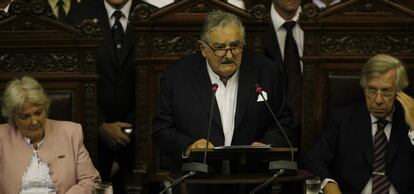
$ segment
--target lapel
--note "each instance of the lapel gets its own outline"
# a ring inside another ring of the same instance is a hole
[[[406,124],[405,123],[404,117],[404,113],[400,104],[399,102],[395,103],[395,109],[393,114],[393,118],[392,127],[390,135],[389,142],[386,155],[386,162],[387,164],[392,161],[392,160],[396,153],[402,143],[403,138],[408,138],[408,128]]]
[[[266,41],[264,42],[266,50],[267,50],[266,53],[273,61],[278,62],[281,64],[283,64],[283,62],[281,54],[281,50],[280,50],[276,32],[273,26],[274,25],[271,25],[265,35],[265,36],[268,41]]]
[[[133,50],[135,43],[135,36],[134,32],[130,23],[132,13],[137,3],[135,0],[130,0],[132,1],[128,19],[128,21],[126,29],[124,38],[123,43],[124,48],[121,49],[121,52],[119,62],[119,66],[122,67],[127,57]]]
[[[193,74],[192,83],[193,89],[203,107],[207,114],[208,115],[210,115],[211,103],[212,98],[211,87],[211,81],[208,74],[207,69],[206,59],[199,53],[195,54],[198,55],[198,60],[196,64],[192,65],[193,69],[192,68]],[[217,101],[214,103],[213,122],[222,128],[221,119]]]
[[[12,161],[12,163],[15,168],[13,169],[13,173],[18,176],[11,176],[12,178],[15,177],[19,177],[19,179],[14,181],[19,181],[19,189],[21,182],[21,178],[26,170],[26,169],[30,162],[32,157],[33,153],[31,149],[24,139],[20,132],[16,129],[15,130],[14,126],[9,125],[10,135],[11,136],[10,140],[10,144],[11,144],[9,152],[12,152],[12,155],[11,155],[13,159],[7,161]]]
[[[54,157],[52,153],[53,153],[52,148],[53,150],[53,145],[57,145],[55,144],[54,143],[55,139],[53,137],[53,127],[51,124],[50,120],[47,120],[46,122],[44,139],[42,145],[38,151],[39,155],[38,154],[39,158],[47,163],[53,162]]]
[[[254,63],[254,61],[250,59],[247,55],[249,55],[245,52],[244,51],[242,58],[242,63],[240,67],[239,78],[237,98],[237,104],[236,108],[235,121],[234,130],[236,131],[241,122],[248,104],[252,104],[249,101],[249,100],[254,92],[255,78],[255,77],[257,73],[257,67],[258,65]]]
[[[104,5],[104,1],[102,0],[98,0],[100,1],[97,1],[98,17],[98,24],[101,29],[102,29],[103,37],[103,41],[102,46],[106,54],[110,59],[112,66],[113,70],[116,70],[117,66],[117,58],[114,45],[113,42],[112,31],[110,26],[107,12]]]
[[[355,133],[360,144],[360,146],[369,164],[372,164],[373,158],[373,151],[372,128],[370,115],[366,107],[366,103],[362,103],[359,107],[358,111],[355,112],[355,117],[354,123],[351,123],[349,131],[350,130],[354,130],[354,134]]]

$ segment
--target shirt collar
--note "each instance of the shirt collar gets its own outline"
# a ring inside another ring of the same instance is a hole
[[[23,137],[26,142],[32,147],[33,147],[30,142],[31,142],[31,139],[26,137]],[[37,144],[38,149],[39,149],[43,142],[44,138],[42,138],[42,140],[38,143]]]
[[[331,6],[340,2],[342,0],[335,0],[330,3],[331,4],[326,4],[324,3],[320,0],[313,0],[312,2],[316,5],[318,6],[316,7],[322,8],[326,8],[328,5]]]
[[[130,0],[120,9],[118,10],[122,12],[125,18],[126,19],[128,20],[130,9],[132,4],[132,0]],[[104,0],[104,5],[108,15],[108,17],[110,20],[112,16],[115,11],[119,9],[117,9],[113,8],[110,4],[105,1]]]
[[[276,11],[273,3],[272,2],[271,9],[271,17],[274,27],[274,29],[277,31],[280,27],[281,29],[282,25],[287,21],[281,17]],[[297,22],[299,18],[299,16],[302,10],[301,7],[299,7],[296,12],[293,18],[290,20],[288,21],[293,21]]]

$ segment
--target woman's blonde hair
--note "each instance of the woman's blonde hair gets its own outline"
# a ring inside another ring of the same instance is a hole
[[[27,76],[25,76],[20,79],[15,79],[9,82],[7,85],[3,95],[2,107],[1,112],[3,117],[8,118],[9,122],[13,121],[15,112],[19,110],[23,107],[24,103],[31,103],[43,106],[46,113],[48,112],[50,105],[50,101],[44,91],[43,87],[34,79]]]

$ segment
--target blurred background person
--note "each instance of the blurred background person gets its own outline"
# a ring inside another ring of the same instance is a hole
[[[41,85],[35,80],[29,77],[24,77],[10,81],[4,92],[1,112],[4,117],[8,119],[8,124],[0,124],[0,193],[19,193],[23,194],[36,193],[58,193],[89,194],[93,193],[95,182],[100,180],[99,173],[95,168],[83,143],[83,135],[81,125],[73,122],[52,120],[47,118],[50,101],[46,95]]]
[[[131,172],[134,166],[134,138],[129,138],[134,136],[134,131],[129,135],[125,133],[123,129],[128,128],[132,128],[135,121],[135,61],[135,57],[134,53],[135,45],[135,35],[129,21],[132,12],[138,1],[134,0],[84,0],[78,7],[69,14],[69,22],[75,24],[80,24],[86,19],[95,19],[98,23],[98,27],[102,30],[103,36],[103,42],[97,50],[96,55],[97,72],[99,76],[97,85],[98,89],[97,97],[98,105],[98,123],[99,127],[98,152],[98,169],[104,181],[112,181],[114,188],[114,193],[120,194],[126,193],[124,181],[127,174]]]
[[[302,107],[303,101],[302,90],[303,86],[302,79],[303,66],[301,59],[303,52],[304,35],[303,31],[298,23],[299,16],[302,10],[301,7],[301,0],[273,0],[270,10],[271,19],[273,25],[267,29],[264,35],[264,54],[270,59],[277,63],[283,64],[283,72],[286,77],[285,80],[286,81],[285,86],[287,90],[287,100],[289,108],[291,109],[294,116],[295,125],[294,126],[295,137],[300,137],[302,118]],[[299,138],[294,141],[299,143]]]

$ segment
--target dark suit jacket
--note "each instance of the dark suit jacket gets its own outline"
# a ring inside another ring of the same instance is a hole
[[[158,146],[162,153],[166,153],[173,159],[179,163],[183,151],[196,140],[206,138],[212,93],[210,92],[211,82],[207,70],[206,59],[199,53],[185,57],[169,67],[161,81],[161,91],[158,111],[153,121],[152,139]],[[285,92],[280,76],[281,72],[279,68],[280,64],[275,65],[269,60],[262,56],[247,52],[243,52],[242,63],[240,68],[234,133],[232,143],[234,145],[248,145],[255,141],[258,141],[276,146],[287,146],[286,141],[282,136],[279,129],[274,128],[274,122],[268,110],[263,102],[257,102],[258,95],[255,91],[255,83],[259,83],[268,95],[268,100],[273,110],[277,115],[282,125],[288,133],[293,121],[291,113],[286,105]],[[210,141],[216,146],[220,146],[224,144],[224,137],[217,102],[214,106],[214,114]]]
[[[97,71],[99,76],[98,85],[98,105],[100,116],[100,124],[103,122],[126,121],[133,123],[133,119],[135,103],[135,71],[134,58],[135,38],[132,26],[128,25],[124,37],[124,41],[121,57],[118,62],[112,36],[111,27],[109,24],[108,18],[104,4],[104,0],[85,0],[79,5],[78,9],[70,12],[69,19],[72,24],[79,24],[86,19],[98,19],[98,25],[103,34],[103,43],[97,50]],[[133,0],[130,12],[132,12],[138,1]]]
[[[347,194],[352,193],[359,194],[365,186],[372,175],[373,149],[371,123],[371,119],[365,103],[354,105],[340,109],[333,114],[331,119],[321,137],[315,144],[311,150],[303,156],[301,163],[302,167],[321,177],[322,180],[326,178],[331,178],[337,181],[343,193]],[[405,122],[402,108],[400,104],[396,103],[393,119],[392,127],[386,157],[386,172],[391,182],[399,193],[414,193],[414,187],[412,183],[414,179],[414,147],[411,143],[407,133],[409,129]]]
[[[283,64],[283,60],[281,54],[277,37],[276,32],[272,23],[267,29],[264,34],[263,43],[264,55],[273,61],[277,62],[278,63]]]

